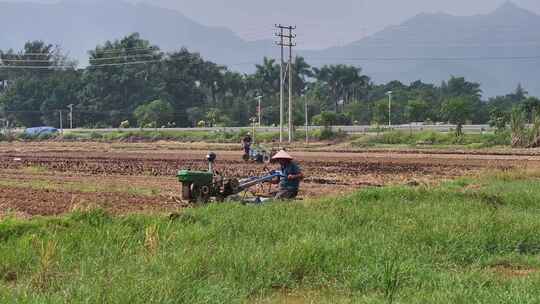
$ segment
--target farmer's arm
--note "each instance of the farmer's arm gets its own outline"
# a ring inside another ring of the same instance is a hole
[[[292,173],[288,175],[288,179],[291,180],[302,180],[304,177],[304,173],[303,175],[302,171],[299,166],[295,165],[293,172],[290,172]]]
[[[288,177],[289,180],[295,180],[300,179],[300,180],[304,178],[304,174],[301,172],[297,174],[289,174]]]

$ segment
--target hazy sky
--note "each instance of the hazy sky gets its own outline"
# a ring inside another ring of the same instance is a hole
[[[318,48],[336,45],[341,45],[361,38],[391,25],[395,25],[421,12],[444,12],[457,15],[470,15],[486,13],[495,9],[507,0],[271,0],[146,0],[145,2],[177,10],[189,17],[206,25],[221,26],[228,27],[247,40],[268,39],[272,37],[274,23],[293,24],[298,25],[298,46],[304,48]],[[513,0],[515,4],[540,14],[540,0]],[[54,0],[27,0],[38,2],[57,2]],[[66,1],[93,1],[91,0],[62,0]],[[131,2],[141,2],[138,0],[127,0]]]

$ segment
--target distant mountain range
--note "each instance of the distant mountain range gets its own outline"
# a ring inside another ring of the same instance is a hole
[[[480,82],[486,96],[507,93],[521,83],[533,95],[540,95],[540,82],[538,76],[540,63],[540,16],[507,2],[492,13],[465,17],[442,14],[420,14],[397,26],[393,26],[364,39],[344,46],[312,51],[299,51],[310,64],[317,65],[342,63],[359,65],[376,82],[399,80],[405,83],[420,79],[426,82],[439,82],[452,76],[464,76],[471,80]],[[246,72],[252,70],[255,62],[261,62],[264,56],[276,58],[278,50],[271,40],[248,42],[226,28],[210,27],[199,24],[176,11],[160,8],[147,4],[131,4],[117,0],[79,1],[60,2],[56,4],[43,4],[12,2],[0,2],[0,19],[4,28],[0,33],[0,49],[20,49],[27,40],[40,40],[61,45],[65,51],[82,63],[86,63],[87,51],[107,40],[119,38],[133,32],[139,32],[143,37],[167,51],[186,47],[217,63],[227,65],[232,69]]]
[[[133,32],[139,32],[143,38],[167,51],[179,49],[185,47],[201,53],[204,57],[221,64],[238,64],[243,68],[249,68],[245,62],[262,62],[262,57],[276,55],[276,49],[272,41],[263,41],[251,42],[243,40],[229,29],[217,27],[209,27],[199,24],[176,11],[160,8],[145,3],[133,4],[119,0],[72,0],[51,4],[39,4],[27,2],[0,2],[0,20],[4,28],[0,33],[0,49],[21,49],[25,42],[31,40],[43,40],[48,43],[58,44],[74,58],[78,59],[81,64],[86,64],[88,56],[87,52],[106,41],[121,38]]]
[[[520,83],[536,95],[540,95],[540,83],[539,79],[540,57],[540,16],[518,7],[511,2],[507,2],[496,10],[489,14],[463,17],[444,14],[420,14],[398,26],[390,27],[372,36],[342,47],[330,48],[322,51],[304,52],[308,62],[331,63],[343,63],[358,64],[377,82],[384,82],[397,79],[404,82],[408,82],[420,79],[429,82],[439,82],[452,76],[464,76],[471,80],[480,82],[486,96],[507,93]]]

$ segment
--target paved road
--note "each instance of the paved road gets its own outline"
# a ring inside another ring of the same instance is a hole
[[[414,131],[428,131],[449,132],[455,129],[456,125],[396,125],[391,128],[395,130]],[[168,131],[228,131],[232,132],[241,130],[252,129],[249,127],[220,127],[218,128],[177,128],[165,129]],[[340,130],[352,134],[374,131],[374,126],[333,126],[334,131]],[[489,125],[466,125],[462,127],[465,133],[480,133],[493,131]],[[64,131],[85,132],[111,132],[120,130],[115,128],[110,128],[108,129],[80,129],[66,130]],[[264,126],[256,128],[257,132],[279,132],[279,127],[268,127]],[[121,130],[125,131],[140,131],[140,128],[130,128]],[[324,127],[318,126],[310,126],[309,129],[312,130],[322,129]],[[297,127],[297,131],[304,131],[305,127]],[[157,129],[141,129],[145,131],[152,131]]]

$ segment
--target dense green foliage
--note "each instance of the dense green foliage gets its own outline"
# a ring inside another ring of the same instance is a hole
[[[165,126],[174,120],[174,111],[171,105],[167,102],[160,100],[156,100],[147,104],[141,105],[135,109],[134,114],[137,121],[140,126],[149,127],[154,127]]]
[[[7,119],[13,125],[29,127],[43,125],[59,126],[60,115],[68,122],[68,105],[73,104],[73,119],[75,127],[117,127],[127,120],[131,126],[153,125],[158,126],[249,126],[251,118],[257,116],[256,96],[262,96],[262,124],[271,125],[279,123],[279,65],[274,59],[264,58],[252,74],[241,74],[203,59],[199,54],[183,49],[166,54],[136,33],[118,40],[105,42],[89,52],[89,66],[82,69],[63,55],[59,48],[40,41],[28,42],[21,51],[0,51],[0,119]],[[488,123],[504,128],[509,121],[510,108],[520,106],[530,120],[533,109],[540,109],[540,100],[531,96],[520,86],[511,94],[482,101],[480,85],[460,77],[453,77],[439,85],[427,84],[417,80],[408,85],[395,80],[386,84],[374,84],[358,67],[345,65],[331,65],[318,68],[312,67],[301,57],[296,57],[293,66],[294,123],[302,126],[305,120],[304,107],[307,102],[310,122],[322,122],[320,114],[334,112],[336,124],[387,124],[389,120],[387,92],[393,91],[391,118],[393,124],[419,122]],[[158,111],[148,109],[148,105],[157,99],[162,102]]]
[[[540,188],[537,174],[526,172],[511,172],[484,176],[480,180],[464,179],[434,187],[422,186],[415,188],[395,187],[364,190],[348,197],[290,204],[275,204],[259,207],[235,205],[216,205],[184,211],[173,219],[163,216],[130,216],[114,218],[99,210],[78,212],[62,218],[25,221],[6,219],[0,225],[0,303],[243,303],[282,296],[281,290],[302,295],[313,291],[322,296],[313,302],[340,303],[532,303],[538,301],[538,288],[540,239],[537,232],[540,228]]]

